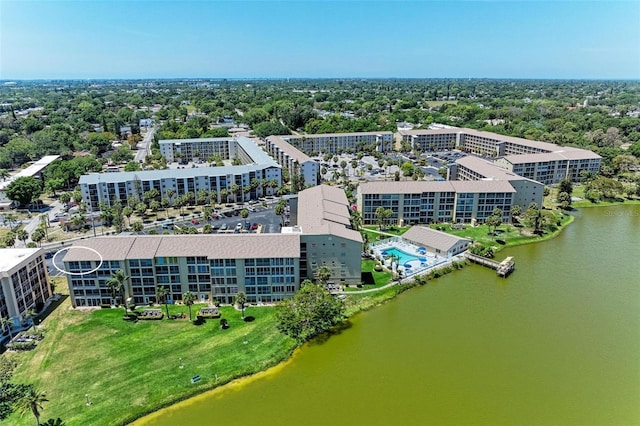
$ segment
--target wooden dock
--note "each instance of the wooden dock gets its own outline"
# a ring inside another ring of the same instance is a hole
[[[515,268],[515,262],[513,257],[509,257],[505,258],[502,262],[498,262],[488,258],[470,253],[471,252],[467,251],[465,253],[466,258],[473,262],[492,269],[496,270],[497,275],[503,277],[507,277]]]

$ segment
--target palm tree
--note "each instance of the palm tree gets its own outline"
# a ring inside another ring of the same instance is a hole
[[[45,236],[47,240],[49,239],[48,235],[49,219],[47,215],[48,214],[41,214],[39,217],[40,223],[40,227],[44,230]]]
[[[240,186],[236,184],[232,184],[230,188],[230,191],[233,195],[236,202],[238,201],[238,196],[241,189],[241,187]]]
[[[17,238],[22,241],[25,245],[26,247],[26,242],[29,238],[29,234],[26,230],[22,229],[23,230],[18,231],[16,235]]]
[[[144,223],[143,225],[142,221],[137,221],[133,223],[131,227],[133,232],[137,233],[141,232],[144,228]]]
[[[37,312],[33,309],[27,309],[23,314],[23,316],[27,322],[27,323],[31,323],[34,327],[35,330],[35,324],[34,319],[37,315]]]
[[[187,307],[188,305],[189,312],[189,316],[191,322],[192,319],[192,309],[191,307],[196,299],[196,295],[193,293],[189,291],[188,291],[183,294],[183,302]]]
[[[37,426],[40,426],[40,410],[42,410],[42,404],[48,401],[44,392],[39,391],[38,389],[31,385],[27,389],[18,403],[22,415],[29,411],[31,411],[35,417]]]
[[[0,317],[0,325],[4,334],[5,330],[5,327],[9,334],[9,338],[11,339],[13,338],[12,334],[12,330],[13,322],[10,318],[6,318]]]
[[[161,299],[165,306],[167,317],[168,318],[169,317],[168,304],[168,298],[170,294],[170,290],[164,286],[160,286],[157,288],[156,295],[156,296],[159,302]]]
[[[169,204],[172,205],[173,205],[173,197],[175,196],[176,192],[174,189],[170,188],[166,190],[166,194],[169,200]]]
[[[161,207],[161,203],[160,202],[156,200],[152,200],[149,204],[149,207],[155,215],[155,219],[157,222],[158,218],[158,211],[159,211]]]
[[[45,232],[43,228],[39,227],[35,229],[31,235],[31,240],[36,243],[37,243],[39,247],[41,246],[41,242],[45,239]]]
[[[246,293],[241,292],[237,294],[236,298],[235,303],[240,306],[242,315],[243,320],[244,318],[244,313],[245,303],[247,302],[247,298],[245,294]]]
[[[331,276],[332,271],[331,270],[327,265],[321,265],[315,272],[315,277],[318,283],[322,285],[324,287],[327,283]]]
[[[124,305],[125,315],[127,314],[126,288],[126,282],[129,278],[121,268],[112,274],[110,278],[106,280],[106,284],[111,291],[113,297],[115,300],[115,293],[121,293],[123,305]]]
[[[16,216],[13,214],[9,213],[4,216],[4,222],[9,224],[9,228],[13,228],[12,224],[16,221]]]

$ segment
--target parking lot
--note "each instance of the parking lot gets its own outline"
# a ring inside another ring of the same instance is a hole
[[[168,233],[172,233],[184,227],[191,228],[196,228],[198,232],[202,232],[204,226],[208,224],[212,227],[212,233],[279,233],[282,218],[274,213],[274,209],[273,205],[264,206],[260,204],[252,205],[234,205],[231,207],[226,207],[214,213],[213,218],[207,221],[200,216],[194,217],[190,215],[183,218],[179,218],[169,219],[162,221],[156,226],[145,228],[142,234],[149,234],[152,229],[159,234]],[[243,208],[249,209],[249,214],[247,218],[243,219],[240,213]]]

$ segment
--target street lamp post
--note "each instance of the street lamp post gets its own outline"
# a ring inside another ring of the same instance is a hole
[[[85,394],[86,404],[86,406],[91,406],[92,404],[92,403],[89,398],[89,395],[87,394]]]
[[[179,368],[182,369],[184,368],[184,365],[181,356],[179,359],[180,364]]]

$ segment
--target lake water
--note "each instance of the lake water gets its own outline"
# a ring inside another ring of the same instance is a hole
[[[493,271],[474,265],[407,292],[383,306],[353,317],[348,329],[322,343],[308,344],[289,362],[265,374],[208,393],[160,411],[136,423],[142,425],[322,425],[341,424],[364,425],[627,425],[640,424],[640,205],[579,210],[576,219],[559,237],[544,243],[522,246],[500,252],[498,257],[515,256],[517,270],[507,279],[498,278]]]

